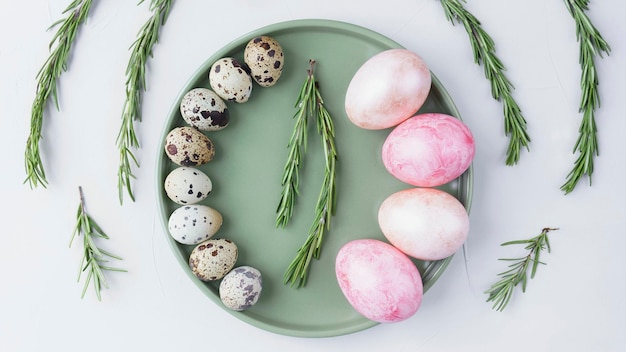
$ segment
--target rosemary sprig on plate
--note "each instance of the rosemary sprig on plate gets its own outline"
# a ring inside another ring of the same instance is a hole
[[[506,271],[499,273],[500,280],[494,284],[485,293],[489,295],[487,302],[494,302],[493,308],[502,312],[509,302],[517,285],[521,283],[522,287],[522,292],[525,292],[528,279],[528,267],[532,268],[530,278],[534,278],[539,264],[546,264],[540,261],[540,255],[543,250],[547,250],[549,254],[551,250],[548,235],[549,231],[558,230],[557,228],[544,228],[539,235],[527,240],[519,240],[502,243],[502,246],[520,244],[526,244],[525,248],[529,253],[525,256],[517,258],[499,259],[500,260],[513,262],[507,267],[511,268]]]
[[[164,25],[172,4],[172,0],[152,0],[150,6],[151,16],[139,31],[136,39],[130,47],[131,54],[126,71],[126,99],[123,106],[122,121],[116,142],[120,155],[118,174],[118,190],[120,203],[122,205],[125,189],[133,202],[134,196],[131,185],[131,179],[135,178],[132,170],[133,166],[139,167],[138,161],[131,149],[138,149],[140,145],[135,130],[134,122],[141,120],[141,107],[142,93],[146,88],[146,65],[148,58],[152,56],[152,48],[158,41],[159,30]]]
[[[36,77],[38,81],[35,98],[32,105],[31,112],[30,130],[25,149],[25,166],[27,177],[24,182],[28,182],[31,188],[41,185],[45,188],[48,183],[43,163],[41,159],[39,142],[42,138],[42,128],[45,109],[51,94],[54,100],[57,111],[59,108],[57,90],[57,80],[67,69],[67,64],[70,52],[78,30],[87,17],[93,0],[74,0],[62,13],[68,13],[67,17],[52,24],[49,29],[60,25],[52,39],[49,45],[50,54],[39,71]]]
[[[301,287],[305,286],[310,263],[313,258],[319,259],[325,231],[330,228],[331,218],[335,214],[336,194],[336,163],[337,153],[334,140],[335,135],[333,122],[330,114],[325,107],[314,73],[315,60],[310,60],[310,68],[307,72],[307,79],[305,86],[309,86],[311,90],[305,90],[310,95],[303,98],[314,102],[313,114],[316,119],[317,129],[320,134],[325,158],[324,180],[317,200],[314,221],[309,231],[306,241],[299,249],[296,256],[289,266],[284,275],[284,284],[291,283],[291,286]]]
[[[561,186],[561,190],[567,194],[573,191],[578,182],[584,175],[588,176],[590,185],[594,166],[594,156],[599,154],[597,139],[597,130],[595,120],[595,110],[601,105],[598,90],[598,77],[594,60],[596,56],[602,57],[603,53],[609,54],[610,47],[593,24],[585,12],[588,8],[589,0],[564,0],[566,6],[576,24],[577,39],[580,45],[579,60],[581,68],[581,97],[579,111],[583,114],[581,123],[579,127],[579,136],[573,149],[574,154],[578,150],[579,155],[567,177],[566,182]]]
[[[307,78],[302,86],[295,107],[298,109],[294,115],[295,122],[295,126],[288,144],[289,150],[287,161],[285,165],[281,182],[283,187],[280,200],[277,209],[276,226],[285,228],[293,214],[293,210],[299,190],[299,171],[302,165],[307,143],[307,123],[309,116],[314,116],[315,102],[316,96],[314,92],[316,88],[314,79],[311,72],[313,64],[311,64],[311,68],[308,72]]]
[[[446,16],[453,25],[457,22],[463,25],[469,36],[475,63],[483,66],[485,75],[491,84],[491,92],[494,99],[502,102],[503,106],[505,135],[510,137],[506,155],[506,165],[513,165],[519,162],[521,148],[529,149],[530,138],[526,128],[526,121],[522,115],[521,110],[512,95],[514,87],[504,73],[505,67],[501,61],[496,55],[494,41],[483,28],[479,20],[463,7],[464,0],[440,0]]]
[[[78,281],[80,281],[83,272],[87,273],[81,297],[83,298],[91,281],[93,285],[98,300],[101,300],[101,292],[102,287],[108,288],[107,282],[104,276],[104,271],[111,271],[126,272],[126,270],[103,265],[107,262],[107,258],[122,260],[123,259],[113,254],[98,247],[96,243],[96,239],[110,239],[86,211],[85,202],[82,187],[79,187],[80,203],[77,212],[77,222],[73,233],[70,240],[70,248],[73,241],[76,236],[83,236],[83,255],[79,268]]]

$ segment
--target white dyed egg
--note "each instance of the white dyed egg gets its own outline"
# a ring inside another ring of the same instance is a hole
[[[252,78],[262,87],[269,87],[275,85],[282,74],[284,63],[284,53],[282,47],[274,38],[267,36],[257,36],[249,41],[246,46],[244,52],[244,60],[250,69]]]
[[[215,131],[220,130],[226,127],[230,120],[230,114],[226,104],[216,93],[206,88],[194,88],[185,94],[181,100],[180,109],[181,115],[188,124],[203,131]]]
[[[243,63],[232,57],[226,57],[218,60],[213,64],[209,72],[209,83],[214,92],[218,94],[222,99],[239,103],[247,102],[250,97],[252,90],[253,82],[250,76],[250,69]]]
[[[230,271],[222,280],[219,286],[219,292],[220,298],[224,305],[231,310],[240,311],[251,308],[259,300],[262,290],[263,283],[261,274],[259,270],[250,266],[240,266]]]
[[[197,166],[205,164],[212,160],[215,154],[215,149],[214,145],[210,139],[195,127],[185,126],[177,127],[171,130],[166,137],[165,146],[165,153],[171,161],[180,166]]]
[[[351,241],[341,247],[336,257],[335,268],[336,276],[340,289],[353,308],[368,319],[383,323],[402,321],[414,315],[421,304],[423,292],[423,285],[420,273],[414,263],[402,252],[388,243],[372,239],[360,239]]]
[[[428,113],[414,116],[403,122],[392,130],[385,140],[382,150],[382,159],[387,170],[398,179],[414,186],[427,187],[434,187],[442,185],[451,181],[458,177],[470,167],[475,154],[475,145],[473,136],[469,128],[460,120],[448,115],[439,113]]]
[[[182,244],[191,245],[195,245],[212,237],[221,227],[223,220],[222,215],[216,210],[208,206],[196,204],[197,205],[185,205],[178,208],[169,216],[168,225],[169,232],[173,239]]]
[[[378,221],[381,231],[391,244],[409,256],[423,260],[438,260],[451,256],[463,245],[469,232],[469,218],[466,210],[459,200],[448,193],[434,188],[412,188],[397,192],[386,198],[380,206],[378,214]]]
[[[208,175],[198,169],[189,167],[178,167],[171,171],[167,176],[164,183],[164,188],[168,197],[177,204],[185,205],[186,204],[195,204],[205,199],[212,190],[212,182]]]
[[[415,114],[422,106],[426,100],[431,88],[431,74],[426,64],[420,56],[413,52],[405,49],[390,49],[372,56],[357,70],[350,82],[346,92],[345,103],[345,110],[350,121],[359,127],[372,130],[385,129],[396,125]]]
[[[192,250],[189,259],[189,264],[192,271],[201,281],[212,281],[221,279],[233,268],[238,258],[238,249],[235,243],[227,239],[210,239],[200,243]]]

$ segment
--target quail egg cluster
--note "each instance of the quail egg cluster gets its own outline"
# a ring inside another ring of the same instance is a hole
[[[259,299],[262,289],[262,275],[258,269],[247,265],[236,266],[239,259],[239,247],[230,239],[221,235],[220,230],[224,220],[219,210],[206,204],[214,185],[209,176],[199,168],[215,159],[216,147],[207,134],[215,133],[228,127],[231,120],[231,112],[227,105],[232,102],[238,104],[247,102],[251,97],[253,86],[270,87],[278,82],[284,66],[284,53],[282,47],[273,37],[259,36],[250,40],[245,47],[242,58],[224,57],[217,60],[212,64],[208,73],[209,87],[195,87],[182,96],[180,103],[181,126],[174,127],[165,137],[165,153],[174,166],[165,179],[163,187],[168,198],[178,206],[170,215],[168,222],[169,235],[179,244],[189,246],[191,250],[188,261],[192,273],[202,282],[219,282],[219,296],[225,307],[239,312],[252,307]]]

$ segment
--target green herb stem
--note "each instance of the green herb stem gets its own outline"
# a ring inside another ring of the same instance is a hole
[[[76,236],[83,236],[83,255],[80,263],[78,277],[79,283],[83,272],[87,273],[81,296],[83,299],[90,283],[92,283],[98,300],[101,300],[101,288],[108,288],[108,284],[104,275],[104,271],[111,271],[126,272],[126,270],[105,265],[107,258],[122,260],[122,258],[100,248],[96,245],[96,239],[110,239],[106,234],[90,216],[86,211],[84,195],[81,187],[79,187],[80,201],[77,212],[77,221],[70,240],[70,248]]]
[[[136,39],[130,47],[131,53],[126,72],[126,99],[123,106],[122,119],[121,125],[116,142],[120,155],[118,174],[118,189],[120,205],[122,204],[125,190],[132,201],[135,200],[131,185],[131,179],[135,178],[132,170],[133,166],[139,167],[139,163],[132,150],[141,147],[135,131],[135,121],[141,121],[141,109],[142,93],[146,88],[146,65],[149,57],[153,56],[153,46],[158,42],[159,30],[164,25],[172,4],[172,0],[152,0],[150,6],[151,16],[139,31]]]
[[[512,96],[513,86],[503,72],[507,69],[496,55],[494,41],[482,27],[480,21],[463,6],[464,0],[440,0],[446,16],[453,25],[457,22],[462,24],[468,34],[473,53],[475,63],[483,66],[485,75],[491,84],[491,91],[493,98],[503,103],[504,125],[505,135],[509,137],[509,142],[506,154],[506,165],[512,165],[517,164],[520,158],[521,148],[529,149],[530,138],[527,132],[526,122],[517,103]]]
[[[531,272],[530,279],[534,278],[539,264],[546,264],[540,261],[540,254],[544,249],[549,253],[551,249],[548,236],[548,232],[559,229],[555,228],[543,228],[540,234],[530,239],[512,241],[503,243],[502,246],[520,244],[524,244],[528,254],[524,257],[500,259],[499,260],[512,262],[507,270],[498,274],[500,280],[495,283],[485,293],[489,295],[487,302],[494,302],[493,308],[499,311],[503,311],[512,298],[515,289],[520,282],[522,286],[522,292],[525,292],[528,279],[527,273],[530,266]]]
[[[597,131],[595,119],[595,111],[601,105],[598,90],[598,77],[595,62],[597,56],[602,57],[603,53],[609,54],[611,49],[586,14],[588,7],[589,0],[564,0],[566,7],[576,23],[577,40],[580,44],[579,61],[581,68],[581,77],[580,81],[581,95],[579,110],[583,115],[579,130],[579,135],[573,149],[574,154],[577,150],[579,154],[572,169],[567,176],[566,182],[561,186],[561,190],[567,194],[573,191],[577,184],[584,175],[588,176],[590,185],[594,167],[594,157],[599,155]]]
[[[325,231],[330,228],[331,219],[335,212],[336,198],[336,165],[337,153],[334,140],[335,135],[334,126],[331,116],[325,106],[317,83],[314,74],[314,60],[310,60],[306,86],[311,88],[309,92],[310,96],[305,98],[309,101],[314,101],[314,109],[312,113],[316,119],[317,128],[320,135],[325,159],[324,180],[317,200],[314,219],[305,242],[299,249],[294,259],[288,267],[284,275],[284,284],[291,283],[291,286],[301,287],[306,284],[310,264],[312,260],[320,258]]]
[[[295,122],[295,126],[288,144],[289,150],[287,161],[285,165],[281,182],[283,187],[280,200],[277,209],[276,227],[284,227],[286,226],[293,215],[293,211],[299,190],[299,171],[302,166],[307,144],[307,135],[308,117],[312,115],[315,108],[315,82],[312,77],[312,73],[309,73],[307,78],[301,88],[296,105],[297,111],[294,116]]]
[[[51,95],[58,111],[59,107],[57,89],[57,81],[67,69],[68,60],[72,46],[79,28],[86,19],[91,8],[92,0],[75,0],[64,10],[63,14],[68,13],[67,17],[52,24],[49,29],[60,25],[52,39],[49,45],[50,54],[39,71],[36,77],[38,81],[35,97],[31,110],[30,132],[26,143],[25,154],[25,166],[27,177],[24,183],[28,182],[32,189],[40,185],[45,188],[48,183],[40,151],[40,141],[42,137],[42,128],[45,109]]]

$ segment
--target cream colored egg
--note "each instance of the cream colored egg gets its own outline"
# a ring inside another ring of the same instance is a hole
[[[203,241],[210,239],[221,228],[223,221],[222,215],[217,210],[205,205],[195,204],[197,205],[187,205],[177,208],[170,216],[168,222],[168,229],[170,234],[173,239],[182,244],[191,245],[195,245]]]
[[[178,204],[184,205],[187,204],[195,204],[205,199],[212,190],[213,187],[212,182],[208,175],[196,168],[188,167],[178,167],[171,171],[167,176],[164,183],[164,188],[167,195],[171,200]]]
[[[209,72],[209,83],[214,92],[218,94],[222,99],[239,103],[243,103],[248,101],[251,95],[253,85],[249,70],[247,66],[236,59],[231,57],[226,57],[218,60],[213,64]]]

